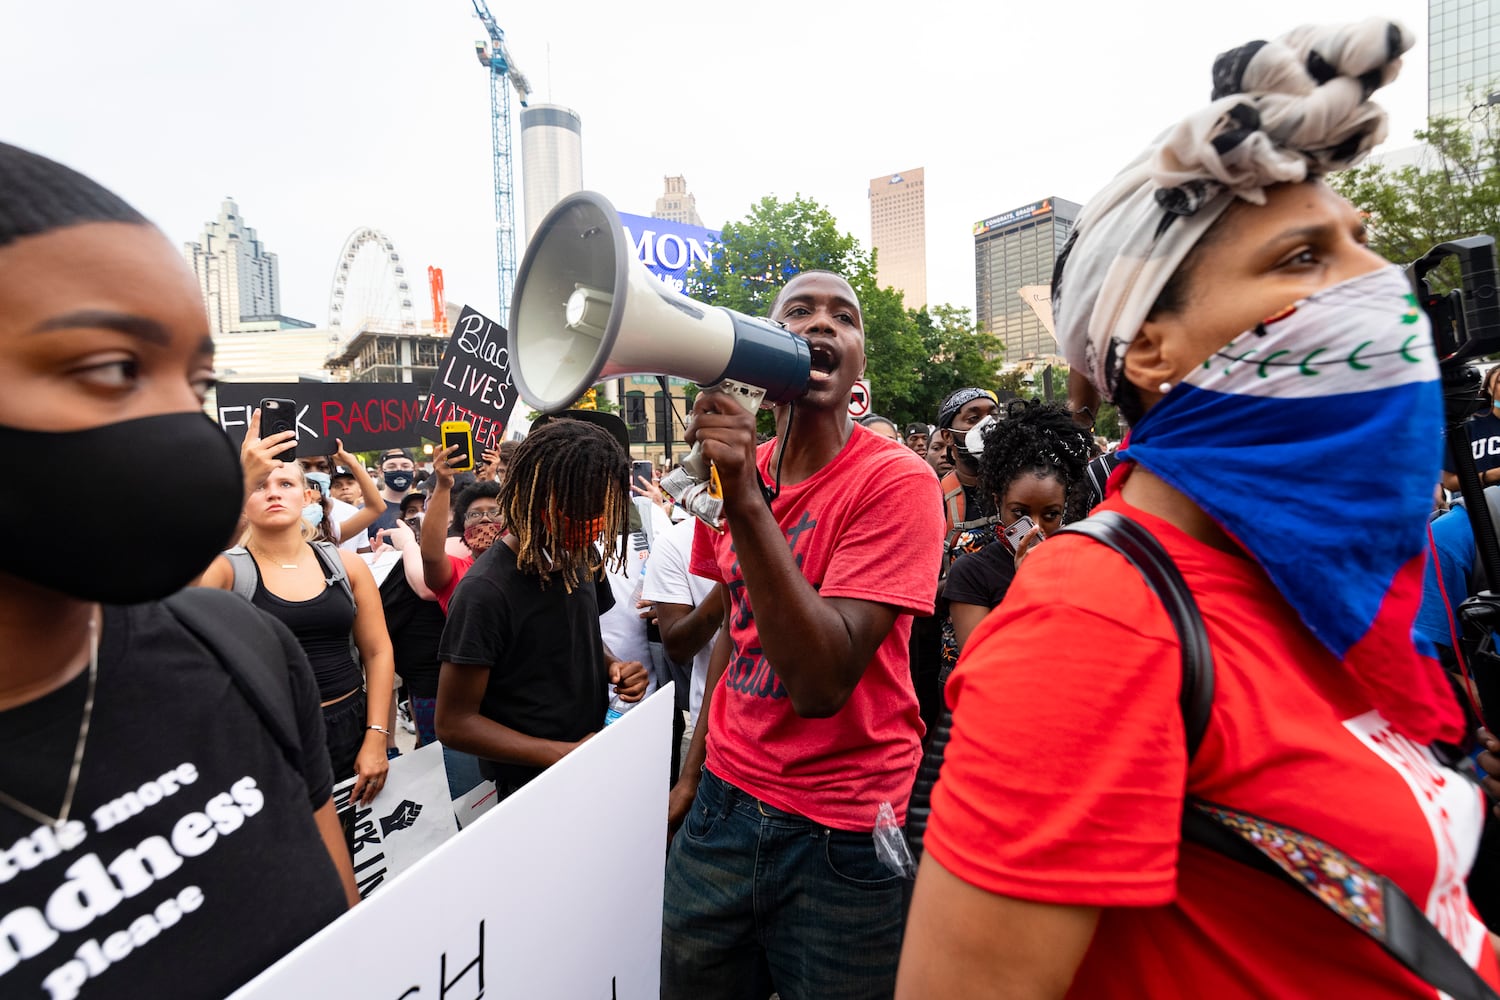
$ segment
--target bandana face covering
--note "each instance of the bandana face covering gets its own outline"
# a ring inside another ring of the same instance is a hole
[[[1399,732],[1420,743],[1457,739],[1463,722],[1456,703],[1436,664],[1418,656],[1411,630],[1421,595],[1427,513],[1440,471],[1444,435],[1439,373],[1428,322],[1400,269],[1393,266],[1326,288],[1239,335],[1170,391],[1136,426],[1122,458],[1138,463],[1186,495],[1230,534],[1258,562],[1313,635],[1356,676],[1374,706]]]
[[[487,551],[504,532],[504,526],[498,522],[482,522],[464,527],[463,538],[465,543],[476,557]]]

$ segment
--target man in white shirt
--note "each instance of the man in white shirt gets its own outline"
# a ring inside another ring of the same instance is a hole
[[[663,646],[674,664],[691,664],[690,682],[684,695],[679,684],[678,706],[683,709],[685,728],[674,766],[682,759],[693,734],[703,697],[712,646],[723,617],[723,595],[721,586],[705,578],[693,575],[689,570],[695,520],[690,518],[672,526],[669,530],[656,533],[644,580],[642,599],[654,604]]]

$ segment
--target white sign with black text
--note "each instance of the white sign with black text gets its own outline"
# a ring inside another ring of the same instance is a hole
[[[471,1000],[484,996],[608,998],[642,1000],[659,996],[661,921],[664,880],[664,851],[673,696],[670,684],[382,887],[381,891],[308,941],[233,995],[236,1000],[267,1000],[307,996]]]

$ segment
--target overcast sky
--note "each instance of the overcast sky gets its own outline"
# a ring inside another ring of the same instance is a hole
[[[623,211],[649,215],[666,174],[684,174],[707,226],[740,219],[763,194],[812,196],[868,246],[870,177],[925,166],[929,301],[974,305],[972,223],[1049,195],[1083,202],[1159,130],[1207,99],[1214,54],[1308,21],[1346,21],[1377,13],[1404,21],[1419,37],[1399,80],[1380,94],[1393,119],[1390,147],[1406,144],[1426,114],[1426,4],[1418,0],[1268,0],[1245,6],[1182,0],[1158,2],[836,3],[819,0],[657,4],[569,0],[491,2],[512,54],[542,100],[571,106],[583,116],[584,181]],[[496,303],[488,85],[472,44],[484,35],[469,0],[75,0],[67,3],[0,0],[0,137],[79,168],[123,195],[179,242],[195,239],[227,194],[280,260],[284,312],[324,326],[334,265],[346,236],[361,225],[386,231],[407,261],[420,317],[427,314],[426,265],[444,268],[449,298],[494,313]],[[517,122],[517,225],[523,223]]]

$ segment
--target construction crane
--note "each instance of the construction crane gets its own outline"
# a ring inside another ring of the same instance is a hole
[[[433,331],[435,335],[449,336],[450,331],[447,317],[444,290],[444,279],[442,269],[429,265],[428,270],[433,309]]]
[[[514,86],[520,105],[526,108],[531,92],[530,84],[513,62],[504,41],[504,31],[499,27],[483,0],[472,0],[474,8],[488,35],[488,44],[483,40],[475,41],[475,50],[480,63],[489,70],[492,120],[492,136],[499,305],[498,322],[508,329],[508,314],[517,266],[515,243],[515,215],[512,158],[512,135],[509,100],[510,87]]]

